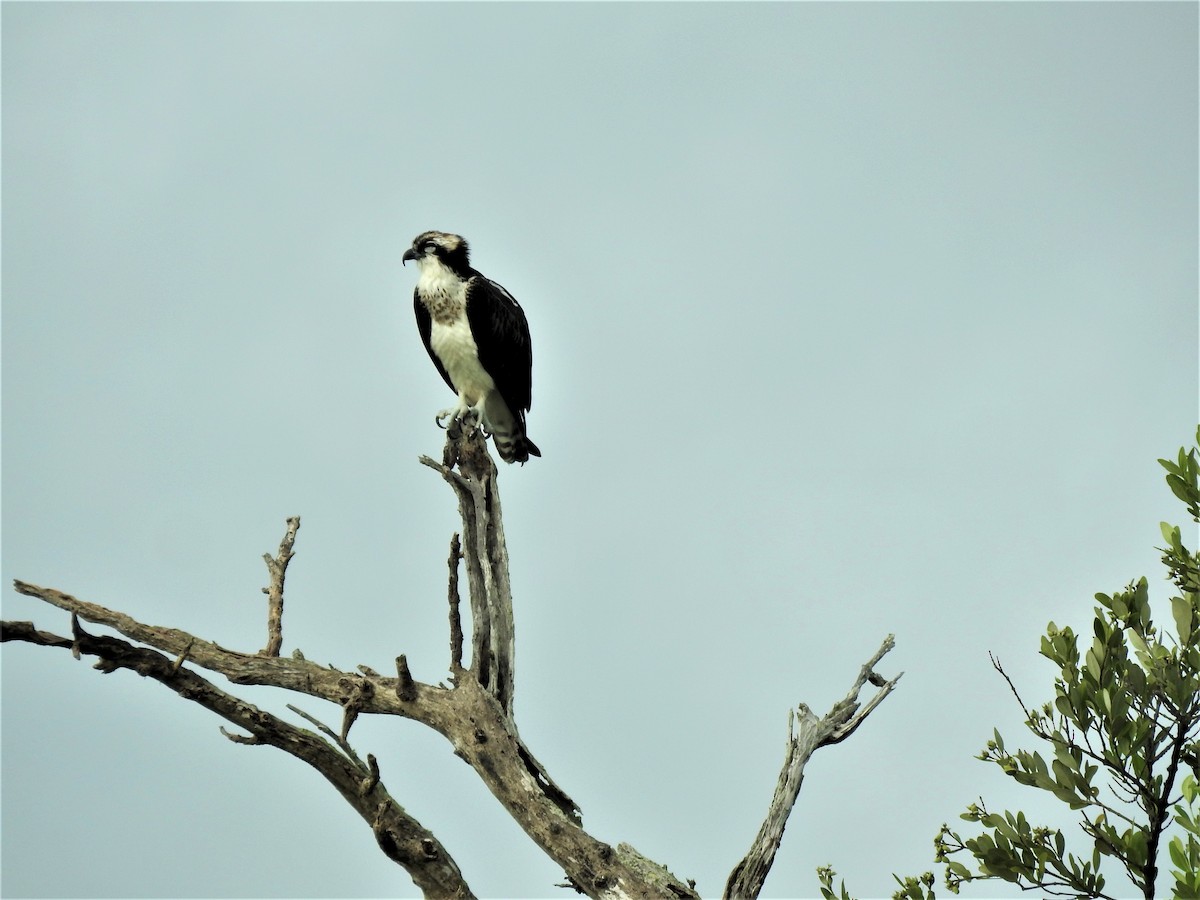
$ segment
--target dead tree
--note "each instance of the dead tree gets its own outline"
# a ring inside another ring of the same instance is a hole
[[[93,656],[101,673],[127,668],[156,681],[239,727],[245,733],[222,732],[234,743],[271,745],[291,754],[317,770],[368,823],[383,854],[402,866],[427,897],[467,898],[473,895],[450,851],[388,792],[373,753],[363,759],[348,741],[351,728],[359,714],[392,715],[417,721],[445,736],[456,755],[466,761],[531,840],[564,869],[567,885],[593,898],[698,897],[695,887],[623,843],[612,846],[585,832],[579,807],[548,773],[521,738],[513,714],[515,644],[509,572],[495,467],[480,434],[450,431],[441,464],[425,456],[420,462],[438,471],[456,493],[464,530],[450,541],[448,594],[450,645],[449,687],[416,681],[403,653],[396,657],[396,677],[386,677],[362,665],[354,673],[318,665],[300,656],[281,657],[284,579],[301,520],[291,517],[276,556],[265,555],[268,571],[268,642],[258,653],[231,650],[178,629],[143,624],[131,617],[53,589],[16,581],[16,590],[71,613],[69,637],[37,629],[32,622],[3,621],[0,638],[71,650],[74,657]],[[848,694],[821,718],[802,704],[790,718],[784,765],[763,825],[745,857],[732,868],[724,896],[753,899],[763,887],[802,783],[806,762],[817,749],[845,740],[895,687],[900,675],[887,681],[874,668],[895,643],[889,634],[877,653],[863,665]],[[288,707],[312,729],[290,723],[218,688],[196,670],[217,673],[240,685],[265,685],[334,702],[343,707],[341,726],[335,730],[292,705]],[[469,667],[463,667],[464,635],[460,610],[459,571],[466,568],[472,636]],[[110,627],[128,640],[87,632],[81,622]],[[876,692],[860,704],[859,694],[868,682]]]

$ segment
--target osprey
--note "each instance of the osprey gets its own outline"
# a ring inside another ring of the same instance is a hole
[[[525,463],[532,456],[542,456],[537,446],[525,436],[525,415],[531,406],[531,340],[526,318],[518,303],[506,289],[469,266],[469,246],[461,236],[429,230],[417,236],[401,261],[416,260],[420,273],[414,293],[414,306],[418,328],[427,352],[445,381],[457,394],[456,406],[439,412],[434,421],[474,419],[492,438],[503,461]]]

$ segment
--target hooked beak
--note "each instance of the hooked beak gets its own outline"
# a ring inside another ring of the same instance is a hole
[[[417,260],[417,255],[411,247],[406,250],[402,256],[402,266],[406,264],[408,260]]]

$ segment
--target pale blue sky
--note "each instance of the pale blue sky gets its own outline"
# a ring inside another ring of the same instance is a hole
[[[1146,574],[1162,600],[1158,521],[1183,519],[1154,461],[1192,439],[1197,421],[1197,5],[1175,4],[3,4],[3,578],[37,582],[244,650],[264,643],[263,552],[276,547],[288,514],[304,517],[289,582],[284,645],[318,661],[386,670],[402,651],[421,680],[442,680],[447,658],[444,560],[456,517],[450,490],[415,459],[442,446],[432,416],[451,399],[418,341],[401,254],[415,233],[435,227],[467,236],[477,265],[521,300],[534,331],[534,401],[528,428],[545,457],[501,473],[518,631],[516,715],[524,737],[602,840],[629,842],[713,896],[755,835],[782,760],[789,706],[829,708],[889,631],[899,644],[880,669],[907,672],[897,691],[849,742],[816,755],[767,889],[772,898],[814,895],[816,865],[832,863],[862,896],[891,894],[890,873],[929,869],[934,832],[976,798],[1030,805],[973,756],[999,724],[1014,743],[1020,715],[986,655],[995,651],[1031,703],[1049,697],[1052,670],[1036,653],[1048,620],[1087,631],[1093,596]],[[126,672],[102,677],[60,650],[3,646],[3,893],[7,896],[416,896],[407,876],[378,852],[369,830],[313,771],[273,750],[230,745],[213,716]],[[442,739],[408,722],[359,719],[352,743],[378,756],[390,791],[445,842],[480,896],[562,897],[560,871],[523,837]],[[67,616],[5,590],[3,615],[63,633]],[[248,700],[283,709],[270,691],[238,689]],[[337,709],[302,700],[308,712],[336,721]]]

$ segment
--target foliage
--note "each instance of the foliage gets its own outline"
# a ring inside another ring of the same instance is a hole
[[[1169,601],[1175,631],[1154,624],[1145,577],[1112,595],[1098,594],[1090,643],[1084,648],[1074,630],[1049,623],[1039,651],[1058,668],[1053,701],[1031,710],[1016,695],[1026,716],[1026,726],[1041,743],[1042,750],[1008,749],[998,730],[980,755],[1020,784],[1045,791],[1079,815],[1079,824],[1087,839],[1082,852],[1069,850],[1063,830],[1032,824],[1021,811],[991,812],[982,800],[969,806],[960,818],[983,826],[983,832],[965,838],[945,824],[935,838],[935,861],[945,865],[945,885],[956,895],[964,883],[995,878],[1048,895],[1106,898],[1107,880],[1100,867],[1114,859],[1145,898],[1153,897],[1164,838],[1172,824],[1177,826],[1165,848],[1171,861],[1174,897],[1200,897],[1200,600],[1200,555],[1184,546],[1179,527],[1162,524],[1162,558],[1179,593]],[[1174,460],[1161,460],[1170,489],[1185,505],[1192,518],[1200,523],[1200,468],[1195,447]],[[933,877],[896,879],[902,888],[893,897],[933,900]],[[839,893],[833,893],[833,869],[818,870],[824,900],[850,900],[843,882]]]
[[[910,876],[903,879],[897,876],[893,876],[901,888],[892,896],[897,900],[924,900],[935,896],[932,890],[935,878],[932,872],[927,872],[919,876]],[[824,866],[817,869],[818,880],[821,886],[821,900],[853,900],[845,887],[844,879],[840,884],[838,891],[834,891],[832,883],[837,874],[830,866]]]

